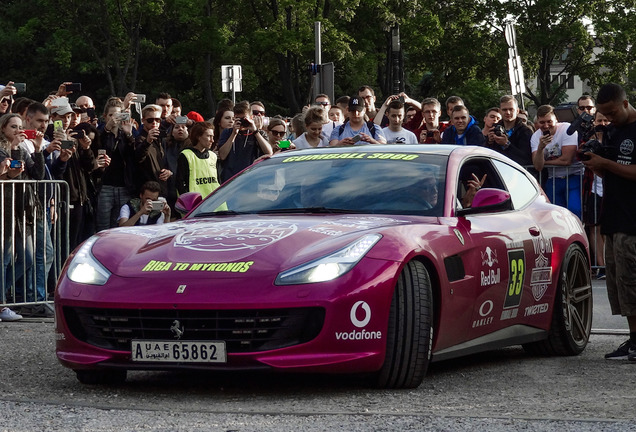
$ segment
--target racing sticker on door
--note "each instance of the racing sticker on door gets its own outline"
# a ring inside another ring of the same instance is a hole
[[[508,286],[505,297],[504,306],[504,310],[501,317],[502,320],[516,318],[518,311],[518,307],[521,302],[526,271],[524,249],[519,249],[517,250],[508,250],[509,275]]]

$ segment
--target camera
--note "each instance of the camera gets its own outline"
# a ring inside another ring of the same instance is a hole
[[[278,142],[278,147],[282,150],[287,150],[289,149],[291,145],[291,141],[287,140],[282,140]]]
[[[26,92],[26,83],[13,83],[13,86],[16,90],[16,92],[21,93]]]
[[[594,124],[594,116],[585,112],[583,112],[573,121],[567,130],[567,135],[571,135],[575,132],[578,132],[578,139],[583,142],[588,141],[595,131]]]
[[[498,124],[495,124],[493,127],[493,133],[497,136],[504,136],[506,132],[503,126]]]
[[[10,164],[10,168],[15,169],[17,168],[18,169],[22,167],[22,161],[20,160],[11,160]]]
[[[243,127],[250,127],[251,125],[250,121],[246,118],[242,118],[241,120],[240,118],[240,126]]]
[[[26,137],[26,138],[31,140],[36,138],[36,130],[24,130]]]
[[[581,144],[577,150],[577,159],[584,161],[589,160],[590,156],[584,153],[592,153],[598,155],[602,157],[607,158],[609,154],[608,148],[602,142],[597,139],[589,139],[589,140]],[[593,127],[591,135],[598,132],[601,132],[603,137],[603,141],[607,141],[609,137],[608,129],[604,126],[598,125],[600,126]]]
[[[162,211],[164,207],[164,201],[158,200],[151,202],[152,206],[152,211]]]

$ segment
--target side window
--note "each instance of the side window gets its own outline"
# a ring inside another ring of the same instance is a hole
[[[459,208],[469,207],[471,203],[466,200],[468,189],[467,183],[475,177],[480,180],[484,179],[483,188],[491,188],[507,190],[498,172],[494,167],[490,159],[482,158],[471,158],[464,161],[459,171],[457,198]],[[472,199],[467,200],[472,202]]]
[[[493,162],[503,178],[505,179],[506,189],[511,195],[512,202],[515,209],[519,209],[525,206],[535,198],[538,192],[537,188],[534,184],[525,174],[525,173],[501,161],[493,160]]]

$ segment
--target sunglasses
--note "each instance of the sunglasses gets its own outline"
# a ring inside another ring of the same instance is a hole
[[[328,102],[316,102],[316,105],[327,106],[331,104]]]
[[[271,130],[270,131],[271,133],[276,136],[283,137],[285,135],[285,131]]]
[[[156,123],[160,123],[161,121],[161,119],[159,118],[147,118],[143,120],[149,124]]]
[[[252,111],[252,115],[257,116],[263,116],[265,115],[265,111]]]
[[[0,103],[3,103],[10,104],[10,99],[2,99],[1,101],[0,99]]]
[[[578,106],[578,109],[581,111],[585,110],[590,111],[594,109],[594,107],[592,106]]]

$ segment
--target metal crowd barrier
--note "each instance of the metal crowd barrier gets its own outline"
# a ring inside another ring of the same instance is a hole
[[[541,186],[548,195],[554,197],[557,191],[556,182],[552,182],[548,186],[548,179],[554,177],[557,169],[560,169],[558,178],[561,179],[572,176],[571,181],[565,183],[565,202],[552,202],[570,209],[570,186],[572,183],[578,185],[579,191],[578,197],[580,201],[581,218],[585,225],[591,250],[592,268],[596,269],[604,267],[603,262],[599,262],[598,256],[603,253],[603,242],[601,236],[590,222],[590,218],[598,224],[600,216],[598,213],[600,206],[598,200],[602,199],[597,194],[589,195],[590,191],[585,188],[585,179],[583,167],[579,165],[571,166],[545,166],[543,171],[537,173],[533,166],[525,166],[530,172],[534,173]],[[586,206],[592,209],[589,213],[584,210]],[[591,184],[592,192],[595,190],[594,183]],[[592,182],[601,180],[595,177]]]
[[[0,182],[0,238],[3,246],[0,250],[0,256],[3,268],[0,286],[0,307],[6,306],[47,305],[52,304],[52,294],[65,260],[69,253],[69,187],[65,181],[41,181],[17,180]]]

